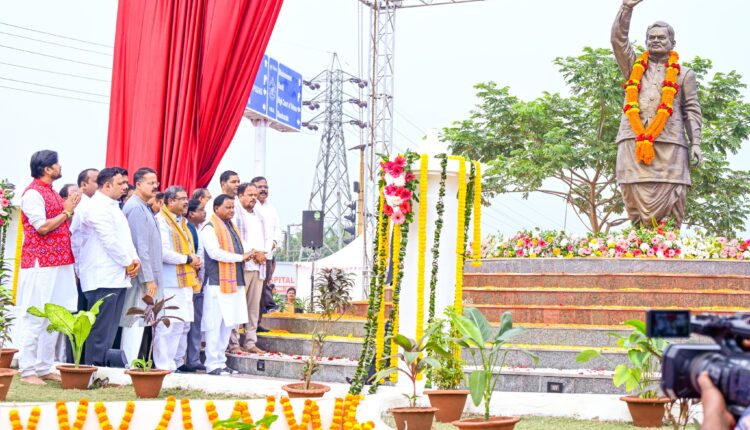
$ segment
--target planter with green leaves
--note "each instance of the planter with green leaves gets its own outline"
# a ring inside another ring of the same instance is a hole
[[[80,366],[80,360],[84,345],[96,320],[101,305],[111,294],[100,299],[87,311],[83,310],[73,314],[62,306],[50,303],[45,304],[44,311],[32,306],[27,311],[30,315],[49,319],[48,332],[57,331],[68,337],[73,351],[74,365],[59,365],[55,367],[60,371],[63,389],[87,389],[93,374],[98,368],[94,366]]]
[[[3,266],[5,265],[4,261],[0,267],[0,369],[6,369],[10,368],[13,357],[19,350],[14,348],[5,348],[5,344],[11,340],[10,333],[14,318],[12,309],[13,303],[11,290],[4,285],[7,278],[7,271]]]
[[[638,320],[629,320],[622,323],[634,329],[627,337],[616,333],[608,333],[617,339],[617,345],[625,349],[628,357],[628,364],[620,364],[615,367],[613,382],[616,387],[625,386],[626,391],[634,394],[620,398],[627,403],[635,427],[658,427],[662,425],[667,405],[670,401],[667,397],[660,396],[659,391],[661,358],[668,344],[666,340],[655,338],[649,338],[646,334],[646,324]],[[576,358],[576,362],[586,362],[594,358],[606,358],[598,349],[589,349],[581,352]]]
[[[319,313],[312,332],[310,353],[304,364],[301,377],[302,383],[285,384],[282,388],[287,392],[290,398],[320,398],[331,388],[324,384],[312,382],[312,377],[320,368],[319,362],[322,355],[326,337],[331,323],[337,321],[334,317],[341,309],[346,309],[351,303],[350,293],[354,285],[353,275],[339,268],[324,268],[319,271],[315,281],[316,296],[313,301],[313,305]]]
[[[459,388],[466,378],[463,369],[464,362],[455,354],[445,354],[444,351],[458,351],[460,347],[452,336],[457,335],[457,330],[450,320],[435,318],[431,325],[433,330],[428,349],[429,355],[433,357],[441,364],[437,367],[429,369],[427,373],[428,386],[437,388],[423,391],[428,397],[431,405],[439,409],[434,416],[438,422],[452,422],[460,419],[468,396],[471,391]],[[448,307],[445,312],[446,316],[451,318],[454,313],[453,307]],[[440,351],[431,350],[432,345],[438,346]]]
[[[155,398],[159,395],[163,382],[164,377],[172,372],[170,370],[158,369],[153,369],[153,362],[152,357],[155,340],[155,336],[153,336],[146,359],[136,359],[131,362],[131,368],[124,372],[131,377],[136,395],[140,398]],[[183,319],[175,316],[161,314],[165,311],[170,310],[178,310],[179,306],[167,306],[166,302],[172,299],[174,296],[157,301],[147,294],[142,299],[146,305],[144,308],[133,307],[129,308],[126,314],[135,316],[143,319],[144,325],[152,328],[154,334],[160,322],[169,328],[172,319],[183,321]]]
[[[463,315],[453,315],[451,319],[460,336],[456,341],[460,346],[469,350],[476,368],[469,376],[469,385],[472,401],[476,407],[484,401],[484,413],[483,418],[454,421],[452,424],[461,429],[513,429],[515,425],[522,418],[516,417],[490,416],[490,407],[491,399],[498,381],[509,350],[504,347],[511,339],[522,332],[523,328],[512,328],[511,312],[506,312],[502,315],[499,330],[495,334],[492,328],[480,311],[474,308],[466,308]],[[539,361],[536,356],[525,350],[520,350],[531,358],[535,364]]]
[[[394,373],[401,372],[408,378],[412,385],[412,394],[403,394],[409,401],[409,407],[390,408],[389,412],[393,415],[398,430],[431,430],[434,415],[438,408],[432,407],[417,407],[418,394],[416,384],[418,376],[428,370],[437,368],[440,364],[434,357],[426,355],[428,344],[432,350],[448,354],[444,351],[439,351],[439,347],[430,344],[430,337],[435,328],[431,326],[417,342],[403,335],[388,336],[384,341],[389,342],[393,340],[403,351],[394,355],[402,363],[404,367],[393,366],[382,369],[370,378],[373,381],[380,381]],[[383,361],[390,363],[391,357],[383,357]]]

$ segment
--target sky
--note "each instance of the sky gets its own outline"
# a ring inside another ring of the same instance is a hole
[[[511,88],[511,93],[529,101],[546,91],[566,93],[565,85],[553,62],[556,57],[578,55],[584,46],[609,47],[609,32],[621,0],[523,0],[487,0],[482,2],[398,10],[396,22],[394,147],[415,149],[428,129],[440,129],[468,116],[476,101],[473,85],[490,80]],[[117,4],[114,0],[26,1],[0,0],[0,175],[23,187],[29,182],[28,161],[31,154],[40,149],[58,150],[64,177],[54,185],[73,182],[80,169],[104,166],[109,111],[108,104]],[[367,46],[360,48],[360,40],[367,41],[367,10],[356,0],[285,0],[266,53],[310,78],[327,68],[335,51],[345,72],[358,75],[360,54],[367,58]],[[655,20],[665,20],[674,26],[680,58],[691,59],[696,55],[712,59],[716,71],[736,70],[750,83],[750,58],[748,54],[750,3],[746,0],[646,0],[635,9],[630,38],[642,42],[646,27]],[[301,211],[308,207],[321,132],[282,133],[268,130],[266,173],[271,187],[270,196],[279,211],[282,225],[301,223]],[[511,233],[523,228],[564,228],[578,233],[586,230],[560,200],[533,193],[528,201],[515,194],[496,198],[482,216],[483,231]],[[244,119],[209,188],[218,194],[218,174],[225,169],[236,170],[244,181],[254,176],[254,127]],[[750,169],[750,145],[746,144],[731,160],[733,168]],[[353,150],[347,162],[352,182],[358,176],[358,154]],[[358,145],[357,130],[348,124],[345,128],[346,147]],[[312,117],[315,112],[304,111],[303,120]],[[37,71],[29,68],[48,70],[67,75]],[[54,58],[23,51],[41,52]]]

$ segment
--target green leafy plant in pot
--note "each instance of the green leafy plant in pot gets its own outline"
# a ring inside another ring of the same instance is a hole
[[[282,387],[288,394],[290,398],[311,397],[321,397],[331,389],[328,385],[312,382],[312,377],[320,368],[319,362],[322,355],[326,337],[331,323],[337,321],[344,314],[339,314],[338,318],[334,318],[338,312],[347,308],[351,303],[351,297],[350,293],[354,285],[353,275],[339,268],[323,268],[318,272],[314,285],[316,293],[312,304],[318,312],[318,317],[312,330],[310,354],[304,364],[301,375],[302,383],[287,384]]]
[[[397,430],[431,430],[434,415],[438,408],[432,407],[417,407],[418,397],[416,383],[419,374],[431,369],[437,368],[440,364],[434,357],[426,355],[427,345],[433,346],[428,342],[435,328],[434,326],[429,328],[421,338],[416,341],[401,334],[386,337],[385,342],[393,340],[403,351],[394,356],[402,363],[404,367],[394,366],[383,369],[371,377],[371,380],[381,380],[396,372],[401,372],[408,378],[412,385],[412,394],[403,394],[409,401],[409,407],[393,408],[389,410],[396,422]],[[391,357],[385,357],[381,359],[390,363]],[[434,345],[434,349],[440,349]]]
[[[154,346],[155,336],[152,336],[152,341],[149,347],[148,356],[144,359],[134,359],[131,363],[131,369],[127,369],[125,373],[131,377],[136,395],[140,398],[154,398],[158,396],[162,386],[164,377],[171,372],[170,370],[158,369],[153,369],[153,362],[152,357]],[[146,305],[144,308],[133,307],[129,308],[126,314],[135,316],[143,319],[144,325],[151,327],[153,334],[161,322],[168,328],[172,320],[184,321],[181,317],[163,314],[164,311],[180,309],[173,305],[167,306],[166,302],[172,299],[174,296],[160,300],[154,301],[153,297],[146,295],[142,299]]]
[[[660,370],[661,360],[664,350],[669,344],[666,340],[655,338],[649,338],[646,334],[646,325],[643,321],[635,320],[627,320],[623,324],[633,328],[632,332],[626,336],[614,332],[608,333],[617,339],[617,345],[627,351],[628,364],[619,364],[615,367],[613,382],[616,387],[625,386],[625,390],[634,394],[620,398],[627,403],[635,427],[658,427],[662,425],[665,413],[665,406],[670,402],[669,398],[659,395]],[[595,358],[610,360],[597,349],[589,349],[583,351],[576,357],[576,361],[584,363]]]
[[[479,310],[472,308],[466,308],[463,315],[453,315],[451,319],[460,336],[456,341],[460,346],[469,350],[477,370],[472,371],[469,377],[469,385],[472,401],[476,407],[484,401],[484,414],[483,418],[454,421],[452,424],[461,429],[477,428],[490,429],[513,429],[521,417],[490,417],[490,410],[491,399],[500,376],[500,371],[504,365],[509,350],[502,347],[514,337],[522,332],[523,328],[513,328],[511,313],[507,311],[502,315],[499,328],[496,333]],[[536,356],[525,350],[520,350],[531,358],[535,364],[539,361]]]
[[[0,268],[0,364],[0,401],[5,400],[13,378],[18,371],[9,368],[14,354],[19,350],[12,348],[3,348],[4,344],[10,340],[10,331],[14,317],[11,308],[13,305],[12,295],[9,289],[1,285],[2,283],[2,278],[6,276],[2,268]]]
[[[83,310],[73,314],[62,306],[50,303],[45,303],[43,311],[33,306],[28,308],[27,312],[32,315],[49,320],[48,332],[57,331],[67,336],[72,347],[74,363],[72,366],[67,364],[55,367],[60,371],[63,389],[87,389],[93,373],[98,369],[94,366],[81,366],[80,361],[84,344],[95,322],[101,305],[111,294],[100,299],[87,311]]]
[[[459,388],[466,378],[463,369],[464,361],[454,354],[448,352],[461,350],[454,337],[458,335],[458,330],[450,320],[435,318],[430,326],[432,334],[428,346],[429,355],[437,360],[441,365],[430,369],[426,372],[428,381],[426,387],[437,388],[423,391],[429,398],[430,404],[438,409],[435,415],[436,420],[440,422],[450,422],[460,419],[468,396],[471,391]],[[455,313],[454,308],[451,306],[446,308],[445,315],[450,319]]]

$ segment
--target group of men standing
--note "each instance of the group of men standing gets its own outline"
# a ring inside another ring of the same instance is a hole
[[[211,216],[207,219],[206,206],[212,198],[207,189],[197,189],[191,200],[183,186],[171,185],[160,193],[157,172],[145,166],[132,174],[134,193],[120,207],[120,200],[129,188],[127,171],[119,167],[83,170],[78,177],[78,191],[66,190],[67,198],[63,199],[51,186],[62,174],[57,152],[45,150],[32,154],[30,165],[33,181],[23,192],[21,200],[21,219],[24,235],[19,276],[19,306],[22,337],[19,365],[23,382],[42,385],[47,380],[59,380],[59,376],[51,372],[55,356],[56,334],[47,333],[48,320],[27,314],[28,307],[54,303],[72,311],[88,308],[99,299],[105,298],[86,342],[82,359],[83,364],[104,366],[121,326],[120,347],[129,363],[139,357],[145,333],[142,319],[127,315],[128,308],[146,306],[143,297],[147,295],[157,300],[169,298],[168,304],[177,308],[164,311],[174,318],[169,326],[160,323],[152,334],[154,344],[153,359],[155,368],[185,372],[205,371],[215,375],[235,373],[226,366],[226,353],[264,353],[256,344],[264,282],[273,272],[273,253],[280,238],[279,220],[275,208],[267,201],[268,185],[265,178],[257,177],[248,183],[241,183],[237,173],[228,170],[220,176],[222,194],[213,199]],[[205,343],[205,364],[200,357],[202,339]],[[155,202],[158,192],[162,198],[161,205]]]

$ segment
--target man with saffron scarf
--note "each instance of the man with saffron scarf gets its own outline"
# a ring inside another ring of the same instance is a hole
[[[164,298],[171,298],[165,310],[165,315],[176,317],[169,326],[161,324],[156,329],[153,357],[155,366],[160,369],[173,371],[184,363],[188,335],[193,317],[193,294],[201,290],[197,272],[202,264],[201,256],[196,255],[191,234],[185,218],[187,212],[188,198],[186,190],[179,186],[171,186],[164,191],[164,205],[156,217],[159,227],[162,246],[162,285]],[[167,309],[174,305],[179,309]]]
[[[248,322],[248,315],[245,297],[243,263],[251,259],[253,255],[251,252],[244,252],[239,233],[232,220],[235,210],[233,197],[223,194],[215,198],[213,205],[214,214],[200,232],[205,251],[205,280],[203,317],[201,328],[205,335],[205,366],[208,374],[222,375],[237,373],[226,366],[226,349],[229,343],[232,328]]]
[[[666,218],[673,218],[678,229],[684,217],[687,189],[691,185],[690,168],[690,157],[698,168],[702,165],[703,157],[700,147],[702,123],[702,116],[697,93],[696,73],[685,67],[680,68],[674,48],[675,44],[674,29],[667,23],[658,21],[647,28],[646,39],[648,53],[639,60],[629,40],[629,30],[633,9],[641,0],[624,0],[612,28],[611,40],[614,55],[626,81],[626,102],[616,140],[617,145],[616,178],[620,187],[628,216],[633,224],[647,227]],[[673,83],[669,76],[669,69],[678,73]],[[638,80],[636,70],[643,74]]]

